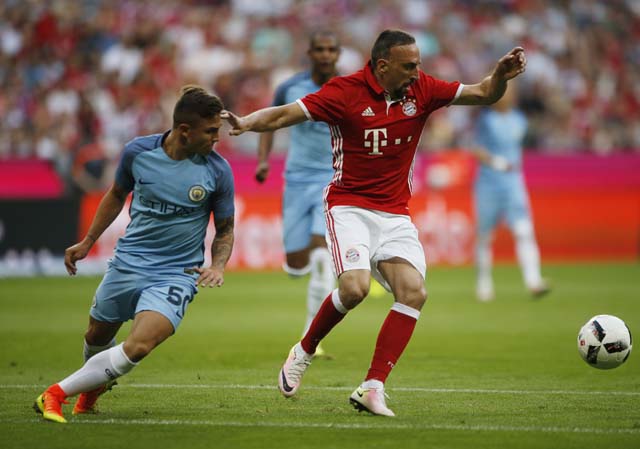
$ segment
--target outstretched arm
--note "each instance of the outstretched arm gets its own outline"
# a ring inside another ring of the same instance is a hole
[[[122,209],[128,196],[128,192],[115,184],[109,189],[100,202],[92,223],[84,239],[80,242],[70,247],[65,250],[65,265],[67,270],[70,275],[75,275],[77,272],[76,262],[86,257],[90,249],[100,236],[116,218]]]
[[[239,135],[248,131],[260,132],[271,131],[297,124],[307,120],[307,117],[302,109],[296,102],[280,106],[264,108],[242,117],[239,117],[229,111],[222,111],[221,118],[227,120],[232,127],[228,134],[232,135]]]
[[[465,85],[460,95],[452,104],[457,105],[487,105],[492,104],[502,97],[506,89],[507,81],[517,76],[525,71],[526,63],[526,59],[523,47],[516,47],[499,60],[492,73],[479,83],[471,85]]]

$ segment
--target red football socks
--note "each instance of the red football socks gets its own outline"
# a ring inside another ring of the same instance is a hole
[[[386,379],[407,345],[411,337],[418,319],[391,309],[379,332],[371,365],[365,380],[375,379],[384,383]]]
[[[333,291],[325,299],[312,322],[307,332],[301,341],[301,345],[305,352],[309,354],[314,354],[317,346],[320,342],[346,315],[337,310],[332,300]]]

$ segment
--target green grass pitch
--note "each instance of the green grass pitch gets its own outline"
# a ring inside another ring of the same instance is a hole
[[[296,398],[283,399],[277,390],[277,373],[303,325],[306,282],[291,280],[281,273],[228,273],[224,288],[203,290],[191,305],[179,332],[147,358],[100,401],[100,415],[72,417],[70,404],[64,408],[70,424],[58,425],[44,421],[30,409],[35,397],[47,386],[81,366],[82,336],[86,325],[88,309],[99,278],[0,279],[0,448],[276,448],[529,448],[640,447],[640,353],[631,355],[625,366],[606,372],[590,368],[579,357],[576,347],[577,332],[590,316],[605,313],[621,317],[635,334],[640,336],[640,266],[629,264],[545,265],[555,290],[541,301],[532,301],[523,290],[516,266],[498,266],[495,271],[497,298],[493,303],[477,303],[473,297],[473,270],[469,268],[431,268],[426,283],[430,296],[411,342],[387,382],[388,404],[398,416],[391,419],[356,413],[348,403],[348,395],[360,383],[368,367],[377,332],[392,302],[391,295],[368,299],[354,311],[325,339],[324,346],[336,359],[314,361]]]

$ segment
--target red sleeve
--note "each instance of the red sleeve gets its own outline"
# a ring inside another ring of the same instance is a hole
[[[423,91],[425,104],[429,112],[450,104],[456,97],[461,83],[458,81],[449,82],[434,78],[420,71],[420,85]]]
[[[344,107],[345,91],[343,83],[341,83],[339,77],[332,79],[323,85],[321,89],[316,92],[307,95],[298,101],[303,107],[308,118],[315,121],[321,121],[330,124],[336,124],[343,116]]]

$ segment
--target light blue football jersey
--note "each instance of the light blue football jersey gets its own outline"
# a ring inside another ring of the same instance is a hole
[[[516,170],[508,172],[500,172],[484,164],[480,166],[479,179],[491,182],[516,176],[521,173],[522,157],[522,144],[527,128],[527,120],[525,115],[516,109],[503,113],[487,108],[481,112],[476,125],[476,139],[478,143],[493,155],[503,156]]]
[[[161,145],[168,132],[136,138],[126,144],[115,177],[116,184],[124,189],[133,193],[130,209],[131,222],[126,229],[125,235],[118,240],[112,264],[118,269],[131,271],[148,270],[155,272],[174,272],[188,267],[201,266],[204,261],[204,240],[211,213],[219,220],[234,215],[234,184],[232,171],[227,161],[214,151],[205,157],[198,155],[179,161],[173,160],[166,154]]]
[[[501,220],[505,220],[509,226],[513,227],[518,220],[530,220],[530,206],[522,172],[522,142],[526,134],[527,124],[526,116],[517,110],[512,110],[506,113],[501,113],[491,109],[485,109],[479,117],[476,128],[476,138],[478,143],[493,155],[499,155],[507,159],[515,169],[505,172],[498,171],[482,163],[474,186],[476,218],[476,224],[479,233],[483,234],[491,231]]]
[[[333,175],[331,138],[328,125],[322,122],[307,121],[290,127],[290,142],[286,161],[284,177],[287,182],[321,183],[325,185],[329,183]],[[313,80],[309,71],[299,73],[290,78],[280,85],[276,90],[273,106],[278,106],[290,103],[311,93],[318,91],[320,87]]]

